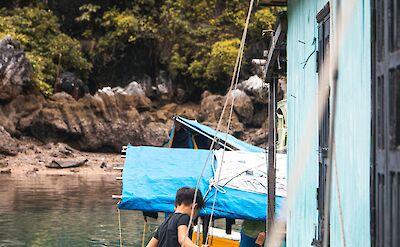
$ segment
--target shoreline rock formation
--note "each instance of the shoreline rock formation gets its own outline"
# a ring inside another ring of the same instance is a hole
[[[3,53],[0,60],[0,135],[4,143],[0,152],[9,155],[16,155],[19,138],[25,136],[32,137],[44,143],[63,142],[77,149],[85,151],[96,151],[119,152],[121,147],[128,144],[139,145],[163,146],[167,143],[174,115],[180,115],[187,118],[196,119],[212,127],[216,127],[227,96],[213,94],[207,91],[202,94],[200,102],[189,102],[183,89],[174,91],[167,75],[163,75],[150,89],[149,82],[139,83],[134,81],[125,87],[106,87],[99,90],[93,95],[87,93],[76,98],[65,92],[58,92],[48,98],[35,91],[26,92],[22,89],[31,83],[32,69],[18,43],[8,37],[0,42],[0,49]],[[262,146],[266,146],[266,108],[265,97],[268,89],[256,75],[239,84],[238,89],[234,90],[232,94],[235,98],[231,124],[230,133],[251,143]],[[222,126],[226,126],[231,98],[228,98],[229,104],[224,116]]]
[[[24,52],[20,45],[21,44],[10,37],[12,36],[5,36],[0,42],[0,101],[6,102],[9,101],[17,96],[22,93],[24,87],[26,87],[31,81],[32,73],[33,75],[32,67],[29,61],[26,57]]]

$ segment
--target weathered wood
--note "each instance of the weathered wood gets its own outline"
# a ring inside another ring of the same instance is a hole
[[[73,160],[66,160],[68,161],[62,160],[51,160],[53,161],[49,164],[44,165],[48,168],[54,168],[58,169],[69,168],[79,167],[84,165],[89,161],[86,159],[84,160],[77,161]]]
[[[279,24],[276,29],[274,33],[274,35],[271,42],[271,46],[268,53],[266,61],[265,70],[266,68],[266,79],[270,81],[273,73],[273,68],[276,62],[281,50],[281,46],[283,42],[284,42],[286,38],[287,26],[287,17],[285,13],[281,13],[279,19]]]
[[[256,65],[265,66],[267,61],[264,59],[252,59],[252,64]]]
[[[268,201],[267,205],[268,209],[268,229],[271,229],[275,219],[276,191],[276,130],[276,95],[277,79],[273,79],[273,82],[270,83],[269,104],[269,114],[268,121],[269,119],[268,127],[269,125],[268,136],[268,174],[267,172],[268,178]]]
[[[122,199],[122,195],[112,195],[112,199]]]
[[[288,2],[287,0],[262,0],[258,3],[261,5],[266,6],[287,6]]]
[[[277,79],[272,76],[276,62],[281,51],[280,47],[284,42],[286,38],[287,26],[287,18],[286,13],[281,13],[279,17],[279,23],[276,29],[272,38],[271,45],[267,55],[267,58],[265,63],[266,77],[267,82],[270,82],[269,107],[269,116],[268,145],[268,213],[267,211],[268,219],[268,229],[272,229],[271,228],[274,222],[275,217],[276,197],[276,190],[275,186],[276,182],[276,168],[275,164],[276,156],[276,140],[275,142],[276,134],[276,95]]]

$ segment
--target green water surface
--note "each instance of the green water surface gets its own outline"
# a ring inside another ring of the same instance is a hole
[[[0,175],[0,247],[13,246],[119,246],[119,233],[116,201],[111,198],[111,194],[121,194],[120,188],[121,184],[115,181],[115,175],[105,176],[54,176],[30,175],[24,176]],[[144,222],[142,213],[133,211],[121,211],[123,246],[141,246]],[[163,220],[161,216],[158,221],[150,221],[147,227],[147,238],[151,237],[151,231]]]

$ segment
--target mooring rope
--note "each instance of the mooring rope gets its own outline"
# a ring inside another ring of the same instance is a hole
[[[119,224],[119,239],[120,247],[124,246],[123,245],[122,242],[122,230],[121,221],[120,210],[118,206],[118,204],[121,202],[118,202],[117,205],[118,222]]]
[[[143,229],[142,240],[142,247],[146,246],[145,245],[145,243],[146,229],[147,223],[145,219],[144,221]]]
[[[197,200],[198,188],[213,149],[215,143],[217,138],[217,134],[221,126],[222,120],[226,110],[229,99],[229,96],[232,96],[232,103],[234,103],[234,96],[231,94],[235,84],[235,88],[236,90],[237,83],[239,76],[238,70],[239,70],[241,66],[244,47],[245,42],[247,34],[247,31],[254,1],[255,0],[251,0],[247,17],[246,22],[242,36],[240,47],[236,60],[234,70],[232,76],[231,82],[224,105],[222,112],[220,116],[214,136],[212,143],[211,143],[207,158],[204,164],[201,172],[196,184],[194,197],[193,201],[193,205],[195,205]],[[193,218],[194,212],[194,206],[191,212],[189,225],[183,242],[181,246],[183,247],[187,237],[188,237],[190,229],[192,225]],[[228,121],[228,125],[227,132],[229,129],[230,123],[233,110],[233,104],[232,104]],[[227,133],[226,131],[225,144],[226,146]],[[214,210],[215,202],[214,205],[211,212],[215,211]],[[208,236],[206,242],[206,244],[208,240]],[[210,223],[208,227],[210,227]],[[224,149],[225,151],[225,146]]]
[[[244,50],[247,34],[249,23],[251,15],[254,2],[254,0],[251,0],[250,3],[248,12],[244,29],[241,42],[238,57],[239,55],[239,61],[236,75],[232,75],[235,76],[235,85],[234,90],[236,90],[238,84],[240,73],[242,62]],[[227,138],[229,130],[230,130],[233,112],[235,99],[235,95],[230,90],[231,104],[227,126],[225,133],[225,138],[224,142],[225,144],[223,150],[220,167],[218,170],[218,174],[217,178],[219,179],[222,171],[223,162],[226,149]],[[213,218],[218,191],[218,188],[215,192],[214,198],[211,210],[211,212],[205,244],[208,244],[208,242],[210,231],[209,231]]]

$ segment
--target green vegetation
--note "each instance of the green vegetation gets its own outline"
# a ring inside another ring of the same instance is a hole
[[[26,52],[28,58],[32,64],[34,72],[34,82],[44,94],[48,95],[52,93],[52,86],[55,81],[57,73],[58,62],[60,62],[59,66],[60,70],[67,70],[75,72],[84,79],[88,79],[92,66],[84,57],[80,49],[79,41],[61,32],[57,17],[49,10],[37,8],[18,8],[8,12],[5,8],[0,10],[0,38],[6,35],[10,35],[14,38],[20,41]]]
[[[123,85],[131,81],[133,76],[139,77],[145,74],[155,78],[161,70],[167,70],[174,82],[193,92],[205,90],[224,91],[229,82],[235,62],[248,5],[247,1],[232,0],[228,1],[218,0],[142,0],[134,1],[88,0],[84,1],[70,0],[25,1],[21,0],[10,3],[0,4],[4,8],[0,10],[0,38],[8,33],[21,42],[34,68],[34,81],[45,94],[51,94],[57,71],[72,71],[91,85],[92,90],[97,86],[110,86]],[[251,50],[258,44],[258,53],[260,48],[262,30],[271,29],[279,9],[273,8],[256,8],[250,24],[247,50]],[[245,63],[249,64],[249,57],[245,56]]]

